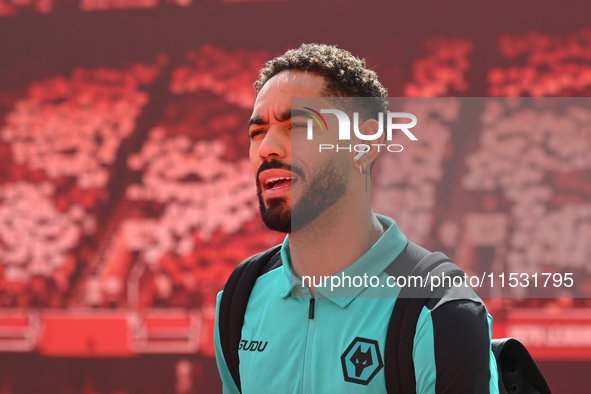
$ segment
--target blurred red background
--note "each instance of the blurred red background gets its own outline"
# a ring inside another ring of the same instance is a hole
[[[393,97],[448,97],[524,96],[587,97],[591,91],[591,34],[588,3],[567,1],[554,10],[534,1],[479,3],[464,1],[386,5],[375,1],[241,1],[197,0],[0,0],[0,393],[221,393],[212,347],[215,296],[235,266],[246,257],[282,241],[283,235],[269,232],[260,221],[248,160],[246,125],[254,100],[253,83],[263,62],[305,42],[336,44],[367,60]],[[557,148],[550,133],[524,139],[538,143],[536,152],[525,152],[521,135],[502,149],[490,149],[492,135],[478,128],[459,134],[447,130],[435,134],[405,159],[397,177],[381,176],[374,186],[377,212],[391,215],[413,242],[448,253],[463,269],[502,262],[508,267],[521,267],[539,259],[546,272],[575,271],[580,292],[591,292],[591,273],[586,262],[591,256],[591,129],[584,128],[559,138],[570,141],[566,148]],[[494,337],[513,336],[527,344],[556,393],[582,393],[591,383],[591,302],[567,291],[558,298],[489,299],[486,303],[495,321]],[[553,234],[535,232],[535,228],[556,228]],[[522,162],[530,153],[541,160]],[[509,164],[510,177],[498,169]]]

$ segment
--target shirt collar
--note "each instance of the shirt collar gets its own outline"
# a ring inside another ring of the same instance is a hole
[[[357,276],[378,276],[392,263],[405,247],[408,241],[406,236],[400,231],[395,221],[387,216],[376,214],[377,218],[386,230],[380,238],[368,251],[352,264],[335,275],[340,276],[344,275],[352,277]],[[289,235],[286,235],[281,248],[281,258],[285,273],[283,289],[281,296],[285,298],[289,296],[304,298],[311,297],[307,286],[303,287],[300,279],[292,275],[289,245]],[[330,287],[315,288],[315,298],[327,298],[336,304],[344,308],[354,299],[367,289],[367,287],[338,287],[331,291]]]

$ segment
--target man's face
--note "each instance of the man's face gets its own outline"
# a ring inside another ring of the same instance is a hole
[[[249,155],[256,181],[260,209],[263,221],[269,228],[277,231],[289,233],[298,231],[311,222],[346,194],[348,182],[346,167],[346,155],[318,153],[318,139],[315,144],[306,143],[307,122],[309,118],[291,111],[291,97],[324,97],[325,78],[318,75],[296,71],[284,71],[271,78],[260,91],[256,100],[249,125],[250,145]],[[335,137],[325,132],[320,138],[334,143]],[[336,120],[333,126],[329,121],[328,129],[337,130]],[[297,144],[297,151],[292,151],[292,141]],[[330,102],[326,101],[325,108],[332,108]]]

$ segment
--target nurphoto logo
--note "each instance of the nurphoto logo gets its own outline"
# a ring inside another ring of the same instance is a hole
[[[344,141],[351,141],[351,122],[349,117],[345,112],[335,109],[320,109],[319,112],[309,107],[302,107],[312,112],[305,112],[313,119],[308,119],[307,124],[307,140],[313,140],[313,133],[314,121],[318,124],[321,130],[328,130],[328,126],[326,121],[322,114],[332,114],[336,116],[339,124],[339,140]],[[410,140],[417,141],[416,137],[409,129],[417,125],[417,117],[411,113],[403,112],[388,112],[386,115],[386,140],[391,142],[394,130],[401,130]],[[379,114],[379,127],[375,134],[370,135],[362,134],[359,130],[359,112],[353,112],[353,131],[356,137],[364,141],[374,141],[380,138],[384,131],[384,115],[381,111]],[[319,151],[336,149],[336,151],[343,150],[363,152],[367,149],[367,144],[345,145],[319,144]],[[377,147],[378,153],[383,146],[390,152],[402,152],[403,146],[399,144],[370,144]],[[411,122],[403,123],[395,123],[394,119],[409,119]]]

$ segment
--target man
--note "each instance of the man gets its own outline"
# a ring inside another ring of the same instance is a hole
[[[251,142],[249,154],[256,182],[263,221],[270,229],[288,233],[281,247],[279,260],[258,278],[249,298],[242,328],[242,345],[238,353],[241,393],[386,393],[386,388],[382,356],[389,321],[396,298],[366,296],[372,289],[362,286],[339,289],[334,293],[312,281],[301,278],[329,278],[333,276],[377,276],[384,284],[385,270],[407,246],[408,241],[391,218],[375,214],[372,209],[370,189],[367,185],[372,166],[379,153],[375,146],[360,156],[356,151],[318,152],[318,143],[337,143],[338,124],[335,116],[325,116],[326,130],[314,126],[314,144],[307,144],[307,116],[301,108],[292,108],[291,97],[311,97],[326,108],[348,109],[333,97],[374,97],[368,105],[361,103],[359,133],[374,136],[380,127],[376,115],[387,110],[386,91],[380,84],[375,73],[365,68],[365,63],[343,50],[331,46],[311,44],[302,46],[268,62],[255,85],[257,95],[248,130]],[[412,348],[417,393],[498,393],[496,365],[490,349],[492,320],[479,298],[428,303],[421,311]],[[216,357],[225,393],[237,393],[238,389],[229,372],[221,347],[216,318]],[[223,291],[218,296],[218,317],[220,301]]]

